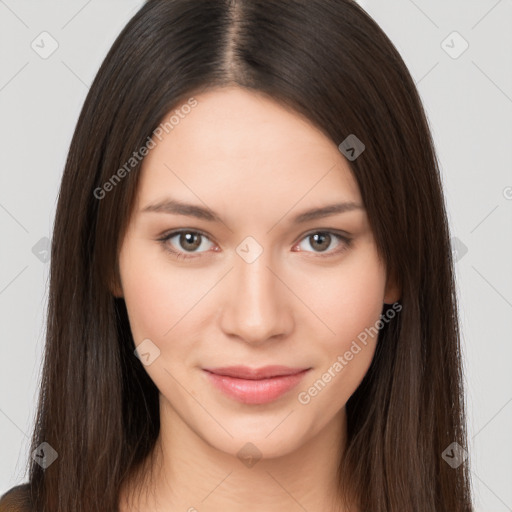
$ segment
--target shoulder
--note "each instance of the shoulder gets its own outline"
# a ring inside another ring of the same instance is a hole
[[[16,486],[12,488],[0,497],[0,512],[31,512],[30,488],[28,483]]]

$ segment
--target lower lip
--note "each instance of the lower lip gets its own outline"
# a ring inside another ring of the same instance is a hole
[[[205,371],[208,377],[213,384],[228,396],[240,402],[247,404],[263,404],[271,402],[278,399],[297,385],[309,370],[305,370],[297,374],[281,376],[258,380],[243,379],[220,375]]]

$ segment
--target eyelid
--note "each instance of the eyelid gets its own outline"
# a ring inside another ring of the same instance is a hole
[[[333,235],[339,239],[346,245],[340,249],[323,252],[305,251],[302,250],[294,252],[300,252],[312,254],[316,257],[325,257],[334,256],[343,252],[351,245],[353,238],[349,233],[343,230],[328,228],[316,228],[307,231],[299,236],[293,244],[294,247],[306,238],[314,234],[322,233],[326,234]],[[189,253],[182,251],[171,249],[166,243],[172,238],[183,233],[190,233],[197,234],[205,238],[214,243],[210,236],[202,230],[194,228],[178,228],[164,233],[156,239],[164,245],[166,251],[181,259],[193,259],[203,254],[207,254],[211,251],[195,252]]]
[[[331,235],[341,240],[342,247],[337,249],[323,252],[307,251],[302,250],[298,251],[312,255],[312,257],[333,257],[342,253],[347,249],[348,249],[353,241],[353,238],[347,231],[329,228],[316,228],[311,230],[310,230],[301,235],[293,245],[293,247],[297,246],[303,240],[314,234],[318,234],[319,233]]]
[[[314,228],[316,229],[311,229],[300,235],[295,243],[299,242],[305,238],[314,234],[321,233],[325,233],[335,235],[343,239],[348,240],[352,238],[351,234],[343,230],[336,229],[330,228]]]
[[[207,239],[213,243],[209,235],[199,229],[180,228],[166,232],[157,238],[157,242],[158,241],[162,243],[166,251],[181,259],[192,259],[197,257],[196,255],[206,254],[210,251],[188,253],[184,251],[175,250],[169,247],[167,243],[170,239],[174,237],[183,233],[188,233],[197,234]]]

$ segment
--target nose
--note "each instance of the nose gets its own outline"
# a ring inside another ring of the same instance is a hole
[[[222,297],[221,322],[221,328],[226,335],[237,338],[251,344],[262,344],[268,340],[286,337],[292,331],[294,324],[292,312],[292,294],[283,283],[283,280],[272,264],[266,250],[251,264],[236,256],[233,269],[228,277],[230,285],[223,291],[226,295]]]

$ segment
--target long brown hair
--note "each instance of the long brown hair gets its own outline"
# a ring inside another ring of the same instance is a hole
[[[365,151],[349,165],[359,185],[379,252],[402,291],[400,314],[381,329],[376,354],[364,379],[347,404],[348,428],[347,448],[339,468],[340,490],[345,486],[356,494],[364,512],[467,512],[472,510],[467,461],[455,468],[443,460],[443,452],[452,442],[467,450],[459,331],[450,238],[437,160],[425,113],[414,83],[396,48],[370,16],[352,0],[148,0],[124,28],[108,53],[90,89],[76,127],[62,179],[53,233],[46,347],[32,450],[45,441],[56,450],[59,458],[45,469],[30,459],[30,492],[37,512],[117,511],[120,486],[149,457],[159,433],[158,391],[136,356],[124,302],[112,295],[110,285],[117,277],[117,257],[137,188],[140,162],[117,173],[146,142],[169,112],[204,89],[235,85],[263,93],[307,117],[338,145],[352,133],[365,144]],[[115,173],[123,179],[111,181]]]

